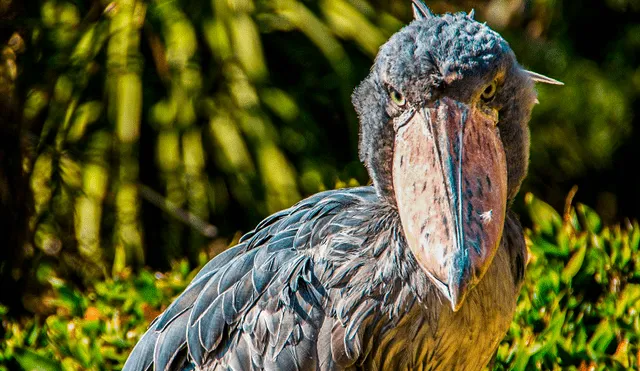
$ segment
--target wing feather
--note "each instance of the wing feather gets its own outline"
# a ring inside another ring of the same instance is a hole
[[[159,335],[156,331],[148,330],[142,337],[136,345],[129,356],[123,368],[123,371],[146,371],[151,369],[153,364],[154,349],[156,341]]]
[[[315,348],[323,327],[334,342],[338,340],[331,333],[342,331],[342,340],[346,330],[336,321],[328,319],[324,306],[328,295],[322,277],[315,276],[316,264],[328,269],[337,269],[324,263],[322,257],[314,258],[327,241],[347,226],[357,225],[362,219],[355,221],[333,219],[334,215],[349,208],[352,204],[377,197],[371,186],[352,189],[319,193],[265,219],[252,231],[244,235],[236,246],[218,255],[204,266],[187,288],[167,309],[150,328],[134,349],[125,366],[126,371],[149,369],[153,365],[160,370],[180,370],[183,366],[236,370],[260,369],[275,370],[291,370],[333,367],[332,346],[327,346],[328,352]],[[351,338],[357,329],[353,328],[346,332]],[[342,354],[349,351],[340,340]],[[366,318],[367,311],[356,315]]]
[[[188,322],[189,312],[184,312],[176,318],[164,331],[160,332],[155,344],[154,355],[154,366],[155,370],[159,370],[166,371],[170,370],[173,363],[178,357],[180,353],[186,346],[185,338],[186,336],[186,331],[185,329]],[[183,365],[178,365],[176,366],[180,367]]]

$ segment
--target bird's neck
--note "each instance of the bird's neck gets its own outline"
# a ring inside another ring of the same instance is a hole
[[[383,202],[387,203],[395,207],[395,196],[393,182],[393,172],[394,134],[392,125],[384,125],[374,136],[375,145],[368,147],[373,147],[367,155],[364,162],[377,193]]]

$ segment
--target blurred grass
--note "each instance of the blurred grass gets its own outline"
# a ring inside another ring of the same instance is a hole
[[[533,229],[526,229],[526,239],[531,256],[526,275],[526,282],[519,298],[516,316],[506,337],[499,348],[494,370],[632,370],[640,367],[640,227],[637,222],[628,222],[624,225],[605,227],[596,213],[585,205],[570,206],[562,216],[548,205],[528,194],[526,200],[529,217],[533,220]],[[136,275],[125,269],[111,279],[98,282],[83,292],[51,271],[41,272],[39,278],[51,286],[42,301],[44,315],[19,320],[3,319],[4,338],[0,345],[0,371],[18,366],[26,370],[113,370],[122,366],[130,350],[152,320],[183,290],[199,269],[191,270],[186,260],[173,263],[172,271],[164,273],[143,270]],[[199,255],[200,266],[210,257],[203,253]],[[0,312],[5,314],[6,308],[0,307]]]

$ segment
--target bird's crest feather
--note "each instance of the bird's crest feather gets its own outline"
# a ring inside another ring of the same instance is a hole
[[[420,0],[412,0],[412,7],[415,21],[416,20],[420,20],[427,19],[433,17],[434,17],[434,15],[428,7]]]

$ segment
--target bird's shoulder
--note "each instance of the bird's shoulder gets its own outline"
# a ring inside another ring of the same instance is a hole
[[[345,227],[359,225],[366,217],[366,210],[378,204],[379,199],[373,187],[366,186],[364,187],[348,188],[321,192],[299,202],[290,208],[271,215],[258,224],[256,228],[240,238],[239,244],[245,244],[247,250],[261,247],[270,242],[279,240],[283,238],[290,238],[292,243],[291,247],[299,251],[316,247],[333,232]],[[346,213],[345,217],[337,219],[334,217]],[[289,235],[295,231],[295,236]]]
[[[319,193],[301,201],[290,208],[269,216],[241,238],[238,244],[215,257],[202,268],[185,290],[152,324],[129,358],[125,370],[145,370],[153,365],[154,369],[170,369],[187,359],[201,366],[211,358],[222,358],[225,351],[239,342],[230,334],[240,332],[256,334],[252,345],[269,346],[272,353],[280,354],[287,343],[299,341],[296,337],[303,336],[301,322],[311,322],[314,310],[325,307],[328,296],[314,272],[315,261],[327,263],[322,252],[332,238],[338,238],[331,245],[343,250],[354,244],[339,242],[341,229],[356,227],[369,219],[364,205],[376,204],[378,198],[373,187],[359,187]],[[265,361],[254,357],[245,358],[236,349],[233,353],[237,354],[236,362],[250,369]],[[267,349],[260,349],[256,354],[263,354]]]

